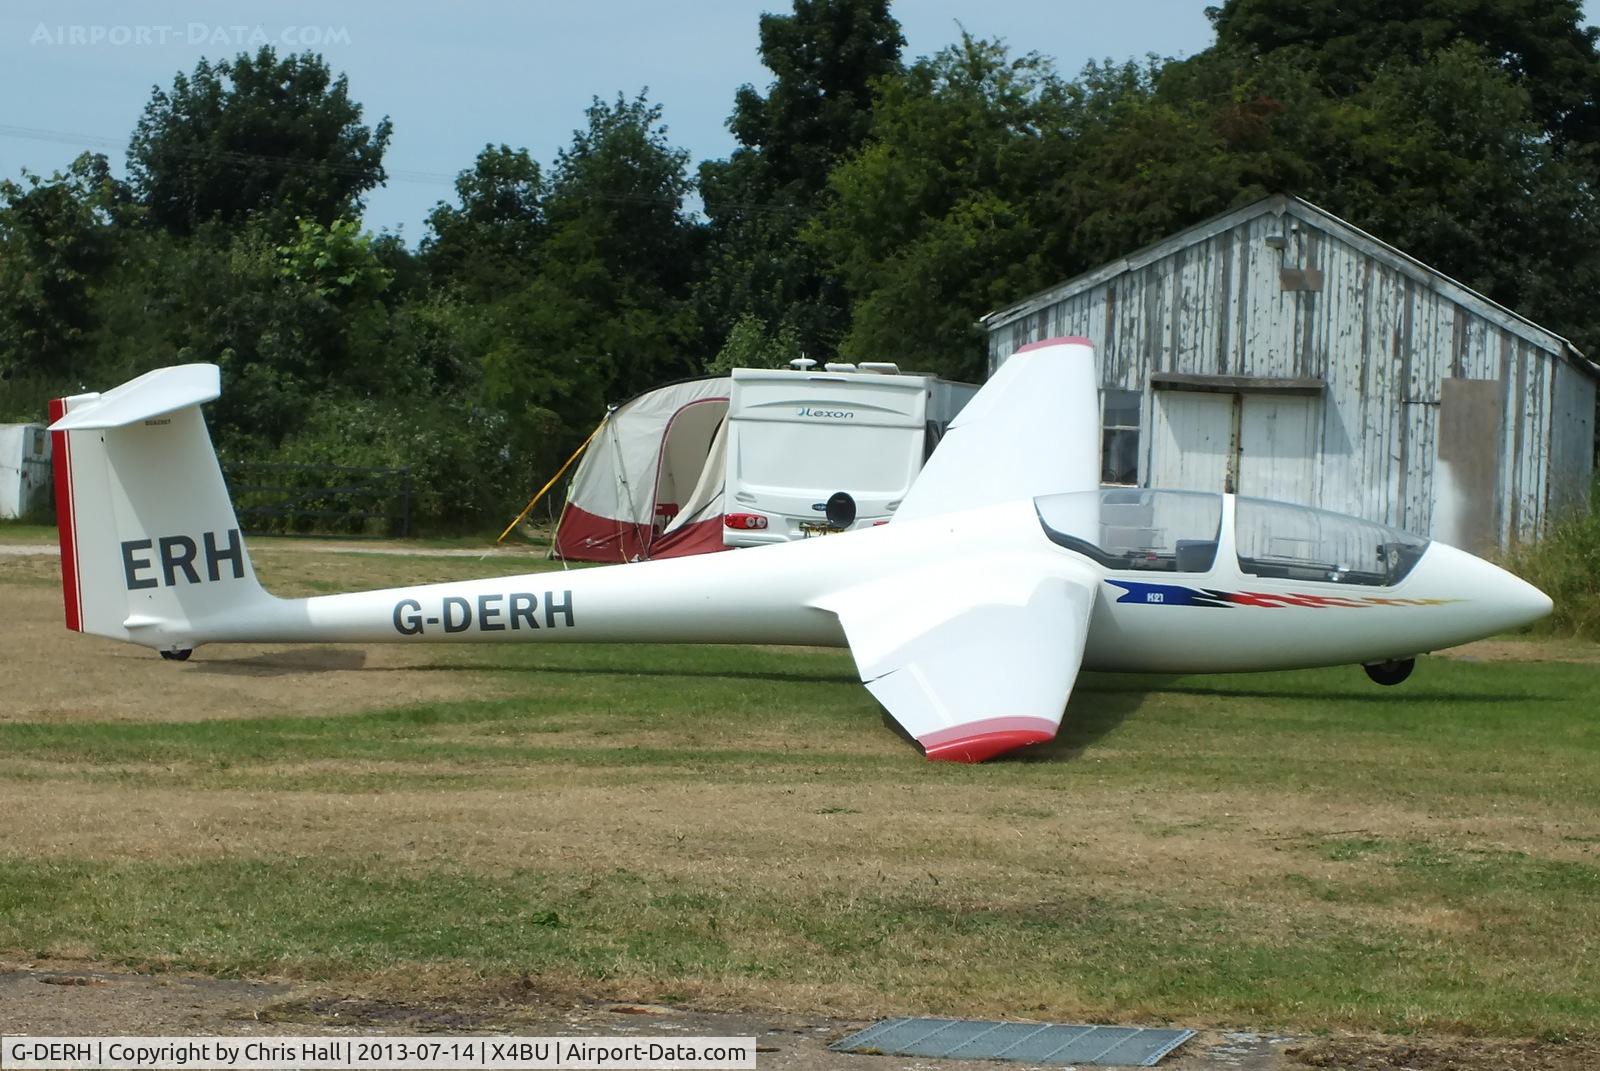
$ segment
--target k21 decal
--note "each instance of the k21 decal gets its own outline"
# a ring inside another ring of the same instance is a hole
[[[399,600],[394,607],[392,617],[394,627],[399,634],[413,636],[431,632],[454,634],[476,631],[481,633],[575,627],[572,592],[568,590],[559,594],[547,591],[541,596],[531,592],[489,593],[470,598],[459,596],[446,596],[436,603],[430,601],[426,609],[421,601],[410,598]]]
[[[1368,596],[1330,596],[1301,593],[1269,593],[1226,591],[1218,589],[1199,589],[1184,586],[1127,581],[1107,578],[1106,583],[1124,589],[1115,602],[1151,605],[1226,608],[1237,606],[1264,608],[1358,608],[1408,606],[1412,607],[1441,605],[1463,601],[1456,599],[1408,598]]]

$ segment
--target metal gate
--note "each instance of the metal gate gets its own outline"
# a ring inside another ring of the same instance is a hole
[[[412,489],[410,469],[254,462],[244,461],[225,464],[225,473],[241,526],[245,532],[282,534],[391,536],[404,538],[410,535]]]

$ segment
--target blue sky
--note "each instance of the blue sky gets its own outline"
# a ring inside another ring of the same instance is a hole
[[[48,174],[86,148],[107,152],[116,163],[154,85],[169,86],[177,70],[190,70],[199,58],[231,55],[266,41],[286,52],[312,46],[345,74],[369,121],[388,114],[396,128],[385,162],[391,181],[368,197],[367,225],[401,230],[412,244],[422,237],[425,215],[435,202],[452,197],[451,180],[487,142],[524,146],[546,163],[566,143],[592,97],[648,90],[663,105],[671,140],[689,150],[693,161],[724,156],[734,147],[725,125],[736,87],[747,81],[763,88],[770,77],[757,58],[757,22],[762,10],[789,10],[788,0],[587,0],[318,3],[303,0],[221,3],[192,0],[10,0],[0,12],[0,177],[15,177],[22,167]],[[932,53],[958,38],[958,22],[975,35],[1004,38],[1016,52],[1039,50],[1070,75],[1091,59],[1190,55],[1210,45],[1204,0],[899,0],[893,9],[908,39],[908,57]]]

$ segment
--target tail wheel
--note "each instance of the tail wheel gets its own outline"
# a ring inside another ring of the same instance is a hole
[[[1379,685],[1392,686],[1400,684],[1410,676],[1415,666],[1415,658],[1409,658],[1366,664],[1362,667],[1371,680]]]
[[[190,657],[192,653],[192,649],[179,649],[177,650],[163,650],[159,652],[163,659],[173,661],[187,661]]]

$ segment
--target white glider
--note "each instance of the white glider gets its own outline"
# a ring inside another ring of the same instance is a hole
[[[1374,523],[1309,508],[1221,494],[1099,487],[1095,363],[1085,339],[1056,339],[1026,347],[1003,366],[956,420],[889,525],[824,538],[707,556],[298,599],[274,598],[256,579],[199,407],[221,393],[215,365],[161,368],[107,392],[59,400],[52,411],[67,628],[148,646],[177,659],[203,644],[237,642],[678,642],[849,646],[864,684],[931,759],[977,761],[1054,737],[1080,668],[1171,673],[1258,670],[1361,663],[1379,683],[1399,683],[1416,655],[1516,627],[1548,614],[1552,602],[1531,584],[1463,551]]]

